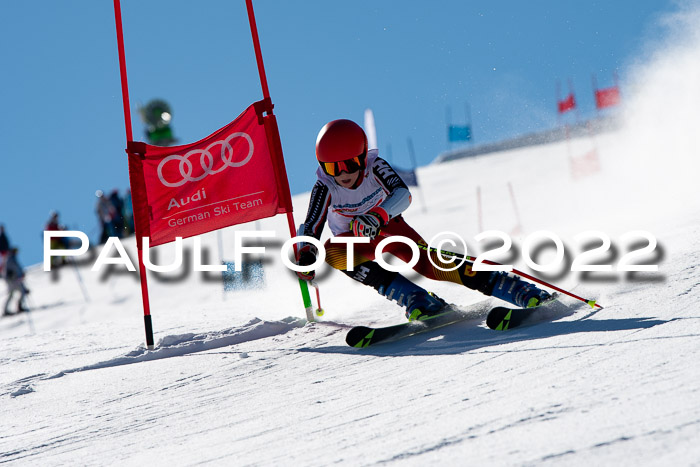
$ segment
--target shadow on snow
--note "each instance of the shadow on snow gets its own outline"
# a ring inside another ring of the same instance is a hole
[[[299,352],[326,353],[334,353],[377,356],[391,356],[396,357],[422,355],[453,355],[501,345],[542,339],[550,337],[589,332],[625,331],[646,329],[669,322],[663,320],[648,318],[625,318],[619,319],[584,320],[570,321],[541,322],[536,325],[525,326],[509,331],[494,331],[482,326],[475,326],[473,321],[459,323],[442,328],[407,337],[401,340],[362,349],[358,349],[345,346],[336,346],[316,348],[301,348]],[[607,340],[584,345],[589,346],[608,345]],[[558,344],[552,347],[566,348],[566,344]],[[528,351],[533,349],[510,350],[508,352]]]

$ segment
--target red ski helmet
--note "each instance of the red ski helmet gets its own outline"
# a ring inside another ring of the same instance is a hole
[[[351,120],[343,119],[328,122],[321,130],[318,135],[316,143],[316,156],[323,170],[330,175],[334,175],[332,167],[337,163],[345,161],[355,160],[360,164],[360,168],[364,170],[368,146],[366,135],[362,128]]]

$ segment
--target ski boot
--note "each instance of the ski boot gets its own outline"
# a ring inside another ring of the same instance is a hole
[[[388,299],[397,301],[400,306],[406,307],[406,316],[409,321],[426,319],[431,316],[439,314],[447,308],[446,302],[440,298],[408,280],[398,273],[387,287],[379,287],[378,291]]]
[[[495,273],[491,280],[493,284],[491,295],[508,302],[518,307],[525,308],[529,308],[537,306],[542,302],[547,300],[552,297],[547,291],[540,289],[533,284],[522,280],[520,277],[503,272]]]
[[[417,291],[408,296],[406,316],[409,321],[424,320],[430,317],[443,313],[448,307],[445,301],[431,292],[421,291]]]

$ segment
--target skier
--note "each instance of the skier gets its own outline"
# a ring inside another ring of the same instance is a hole
[[[59,222],[59,213],[55,210],[51,210],[49,214],[50,217],[45,226],[44,231],[61,231],[66,230],[66,227]],[[70,245],[69,246],[68,238],[64,237],[52,237],[50,243],[50,248],[54,250],[63,249],[68,249]],[[66,256],[59,257],[57,256],[51,256],[51,266],[58,266],[66,263]]]
[[[9,251],[10,247],[9,241],[6,235],[4,225],[0,223],[0,254],[5,254]]]
[[[327,220],[334,236],[369,237],[370,243],[354,245],[354,271],[347,270],[346,244],[325,242],[326,262],[355,280],[376,289],[380,294],[406,308],[406,316],[410,321],[425,319],[449,309],[446,302],[396,272],[387,271],[374,261],[375,248],[382,239],[391,236],[405,236],[420,245],[427,245],[422,237],[404,221],[402,213],[411,203],[411,195],[406,185],[387,162],[379,157],[376,149],[368,151],[367,138],[361,127],[350,120],[342,119],[329,122],[321,129],[316,142],[316,156],[320,166],[317,170],[317,180],[312,191],[307,216],[299,234],[320,238]],[[434,267],[428,257],[428,252],[420,248],[420,257],[413,269],[424,277],[435,280],[453,282],[498,298],[520,307],[532,307],[551,295],[514,275],[503,272],[474,272],[468,262],[455,271],[443,271]],[[309,243],[300,245],[297,264],[301,266],[311,265],[316,261],[317,249]],[[412,251],[408,245],[394,241],[383,250],[406,262],[412,258]],[[316,271],[296,273],[302,280],[313,280]],[[435,253],[431,253],[433,262],[440,261]]]
[[[17,259],[17,248],[11,248],[5,264],[5,277],[9,294],[5,304],[3,316],[9,316],[15,314],[8,309],[15,291],[20,291],[20,297],[17,306],[17,313],[27,311],[27,309],[24,305],[24,298],[29,292],[24,283],[24,272]]]
[[[118,189],[115,188],[111,193],[109,197],[109,201],[112,205],[114,209],[113,224],[113,230],[116,237],[120,238],[124,237],[124,222],[123,209],[124,203],[122,199],[119,194]]]
[[[105,195],[102,190],[96,190],[95,195],[98,198],[95,210],[100,224],[101,230],[99,243],[104,244],[110,236],[112,236],[116,233],[114,220],[116,215],[116,211],[111,201]]]
[[[0,276],[4,275],[4,266],[6,259],[9,254],[10,246],[9,241],[5,233],[4,225],[0,224]]]

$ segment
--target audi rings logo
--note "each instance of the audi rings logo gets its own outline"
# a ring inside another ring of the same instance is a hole
[[[172,187],[177,187],[189,182],[199,181],[209,175],[218,173],[222,171],[227,167],[240,167],[248,163],[252,157],[254,150],[254,145],[252,139],[248,134],[241,132],[231,133],[225,140],[215,141],[204,149],[195,149],[190,151],[183,155],[171,155],[162,160],[157,167],[157,172],[159,179],[165,186]],[[246,157],[240,161],[234,161],[234,153],[231,141],[235,138],[244,138],[248,145],[248,153]],[[163,175],[163,168],[169,161],[179,161],[179,174],[182,179],[178,181],[172,182],[165,179]],[[202,169],[202,174],[193,177],[194,166],[189,157],[199,155],[199,163]],[[220,147],[220,157],[223,164],[214,170],[215,162],[216,147]]]

